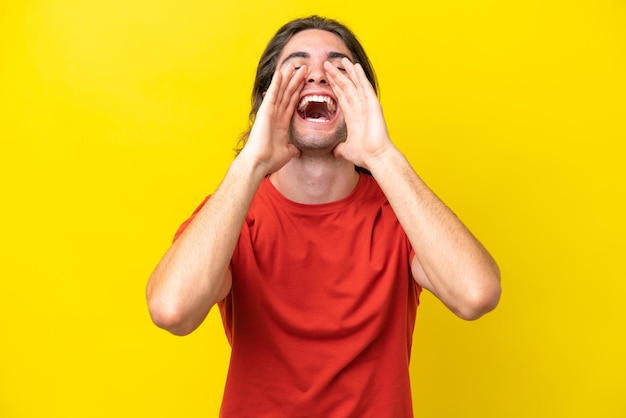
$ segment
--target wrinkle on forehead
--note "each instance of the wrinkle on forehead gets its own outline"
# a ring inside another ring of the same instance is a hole
[[[325,60],[339,60],[345,57],[353,61],[352,53],[347,46],[344,40],[335,33],[320,29],[307,29],[293,35],[289,41],[284,45],[278,65],[282,66],[291,60],[299,58],[304,59],[311,59],[319,53],[325,54]]]

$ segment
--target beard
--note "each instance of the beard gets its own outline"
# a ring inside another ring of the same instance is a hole
[[[292,123],[289,130],[290,142],[298,148],[302,154],[317,155],[321,155],[331,153],[332,156],[332,151],[339,143],[347,141],[347,128],[345,123],[340,123],[334,131],[329,133],[325,132],[320,132],[310,131],[306,133],[296,131]]]

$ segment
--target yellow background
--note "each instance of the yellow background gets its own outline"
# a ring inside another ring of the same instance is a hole
[[[295,17],[316,13],[340,19],[354,29],[369,53],[380,79],[383,105],[392,137],[420,174],[492,252],[501,267],[504,293],[498,309],[477,322],[463,322],[444,309],[431,295],[425,295],[419,313],[411,368],[416,416],[427,417],[626,417],[626,278],[624,274],[626,107],[626,4],[620,0],[384,2],[205,1],[15,0],[0,4],[0,147],[2,260],[0,267],[0,417],[216,417],[228,362],[228,349],[216,310],[192,336],[174,337],[151,324],[144,301],[145,283],[178,226],[220,180],[231,159],[236,139],[246,126],[250,91],[258,57],[278,26]]]

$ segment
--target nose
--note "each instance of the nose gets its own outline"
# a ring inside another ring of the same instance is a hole
[[[318,63],[320,64],[311,65],[309,73],[307,77],[307,83],[316,84],[327,84],[326,74],[323,68],[323,63]]]

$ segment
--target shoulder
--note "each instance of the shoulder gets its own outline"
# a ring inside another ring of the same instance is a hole
[[[371,174],[366,174],[362,173],[358,188],[362,189],[361,198],[365,200],[370,201],[377,203],[381,205],[389,205],[387,198],[378,183]]]

